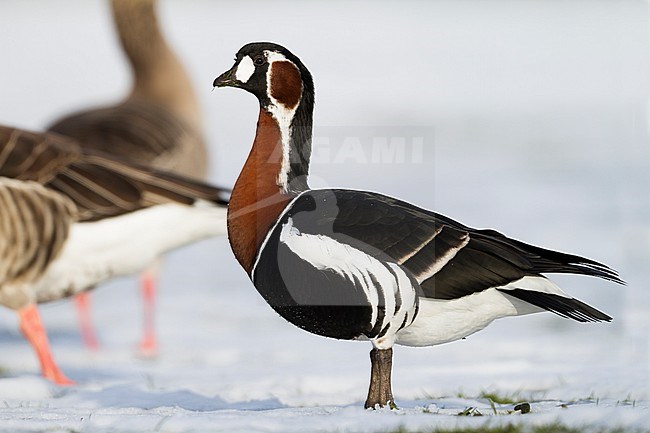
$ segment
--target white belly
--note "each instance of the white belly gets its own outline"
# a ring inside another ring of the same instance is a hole
[[[191,242],[225,233],[225,208],[201,203],[190,206],[172,203],[151,207],[116,217],[88,223],[78,223],[72,226],[69,238],[60,255],[50,266],[44,276],[36,283],[34,288],[38,302],[52,301],[69,296],[92,287],[112,277],[128,275],[142,270],[161,254]]]
[[[494,320],[503,317],[527,314],[544,311],[537,307],[507,295],[493,288],[458,299],[448,300],[420,299],[420,306],[418,315],[412,324],[398,333],[396,343],[408,346],[429,346],[441,344],[457,340],[472,334],[484,328]]]

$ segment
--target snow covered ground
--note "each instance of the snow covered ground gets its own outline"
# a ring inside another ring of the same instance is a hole
[[[494,228],[527,242],[591,257],[618,269],[629,286],[623,287],[589,278],[565,277],[556,279],[568,292],[614,316],[612,324],[578,324],[547,314],[503,320],[465,340],[433,348],[396,348],[393,381],[398,412],[362,410],[369,377],[368,343],[332,341],[307,334],[285,323],[261,300],[231,256],[225,238],[206,241],[171,254],[163,266],[157,323],[162,346],[159,358],[147,361],[134,356],[141,323],[139,299],[134,279],[117,280],[96,290],[93,302],[103,348],[94,354],[81,347],[72,303],[64,301],[41,308],[58,361],[79,386],[60,389],[40,379],[34,355],[17,330],[15,314],[0,310],[0,432],[115,432],[138,431],[185,432],[372,432],[439,427],[561,423],[650,431],[650,301],[648,261],[650,254],[650,183],[648,5],[645,1],[555,2],[217,2],[195,0],[191,2],[163,1],[161,11],[166,32],[190,69],[205,110],[206,127],[213,151],[213,181],[232,185],[252,142],[257,111],[255,98],[231,88],[210,92],[212,79],[231,66],[233,55],[246,41],[274,40],[294,51],[314,73],[317,92],[315,149],[312,184],[378,190],[438,211],[473,226]],[[115,45],[106,4],[98,1],[3,0],[0,4],[0,123],[40,130],[58,115],[87,105],[114,101],[129,88],[128,72]],[[492,391],[532,402],[532,414],[505,414],[513,405],[497,406],[498,416],[481,394]],[[455,416],[468,407],[477,407],[484,417]]]

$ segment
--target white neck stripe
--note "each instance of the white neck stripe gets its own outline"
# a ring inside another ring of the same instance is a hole
[[[269,65],[267,72],[267,96],[271,102],[269,105],[268,110],[277,121],[280,129],[282,145],[282,155],[281,168],[277,179],[277,183],[284,193],[288,192],[289,187],[288,182],[288,176],[290,169],[290,152],[291,124],[296,111],[299,104],[292,108],[288,108],[272,96],[270,90],[271,85],[272,63],[280,61],[290,61],[283,55],[273,51],[264,51]]]

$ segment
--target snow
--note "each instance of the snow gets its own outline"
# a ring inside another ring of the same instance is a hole
[[[213,79],[232,66],[232,56],[245,42],[273,39],[295,52],[313,73],[317,90],[315,155],[311,185],[369,189],[392,195],[440,212],[471,226],[492,228],[528,242],[597,259],[620,271],[627,287],[593,279],[565,276],[552,278],[565,291],[615,317],[611,324],[579,324],[548,314],[502,319],[467,339],[431,348],[395,348],[393,387],[399,411],[363,411],[369,376],[369,343],[335,341],[307,334],[282,321],[261,299],[234,260],[224,238],[205,241],[170,254],[164,263],[156,316],[162,352],[154,361],[134,356],[143,317],[135,279],[118,279],[96,290],[92,300],[102,348],[94,354],[81,347],[73,305],[68,300],[42,306],[42,314],[60,367],[79,385],[59,389],[39,378],[36,358],[18,331],[14,312],[0,310],[0,432],[149,432],[372,432],[439,427],[563,423],[650,431],[649,277],[650,233],[648,98],[649,93],[648,4],[642,1],[564,2],[230,2],[226,4],[197,0],[190,2],[163,1],[161,11],[166,33],[189,67],[204,108],[206,127],[213,151],[212,180],[232,185],[252,143],[257,112],[255,98],[235,89],[210,90]],[[96,1],[3,0],[0,4],[0,51],[4,57],[0,85],[0,123],[36,129],[72,109],[114,100],[129,89],[128,71],[114,45],[106,3]],[[495,416],[481,391],[513,394],[532,403],[531,414],[507,414],[508,404]],[[466,407],[477,407],[484,417],[457,417]]]

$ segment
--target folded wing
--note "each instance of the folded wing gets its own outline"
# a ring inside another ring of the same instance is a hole
[[[302,229],[317,232],[327,231],[335,239],[352,244],[378,257],[388,256],[398,264],[409,270],[421,286],[423,297],[444,300],[456,299],[491,288],[497,288],[507,294],[536,306],[579,321],[600,320],[612,320],[609,316],[569,296],[541,275],[547,273],[567,273],[594,276],[619,283],[623,283],[615,271],[602,264],[586,258],[545,249],[511,239],[493,230],[478,230],[470,228],[439,214],[422,209],[405,202],[375,193],[349,190],[314,190],[300,197],[301,205],[319,216],[311,226]]]

